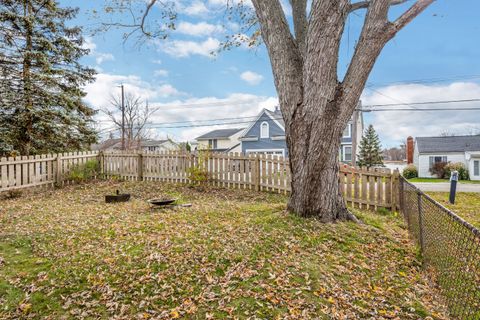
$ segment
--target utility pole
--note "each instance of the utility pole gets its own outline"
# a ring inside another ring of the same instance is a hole
[[[125,150],[125,115],[124,96],[124,84],[120,85],[121,89],[121,109],[122,113],[121,130],[122,137],[121,140],[121,146],[122,150]]]
[[[360,100],[356,108],[353,113],[352,126],[352,147],[351,166],[356,167],[357,144],[357,134],[358,136],[357,124],[359,115],[362,105]]]

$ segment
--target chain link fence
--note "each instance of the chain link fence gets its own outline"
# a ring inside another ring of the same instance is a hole
[[[432,267],[436,279],[449,307],[452,317],[456,319],[480,319],[480,231],[451,211],[447,209],[400,176],[400,202],[401,210],[408,225],[409,231],[420,248],[423,260],[426,266]]]

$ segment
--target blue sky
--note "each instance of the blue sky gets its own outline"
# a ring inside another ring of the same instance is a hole
[[[227,24],[222,9],[222,0],[178,0],[179,11],[176,30],[167,40],[151,42],[138,46],[133,38],[124,43],[122,37],[123,30],[116,30],[87,37],[87,45],[91,50],[90,56],[84,58],[85,63],[95,67],[98,72],[97,81],[85,88],[88,94],[86,100],[96,108],[108,108],[109,95],[118,93],[117,84],[124,83],[127,91],[141,96],[160,109],[151,119],[153,124],[253,116],[263,107],[272,108],[276,103],[276,95],[269,61],[265,48],[261,47],[252,50],[242,47],[212,57],[209,52],[215,49],[228,33],[235,29],[235,25]],[[403,103],[423,101],[480,98],[480,43],[476,40],[480,30],[480,2],[476,0],[438,0],[418,18],[398,34],[396,38],[387,45],[376,64],[362,98],[363,104]],[[373,124],[379,133],[384,146],[394,146],[400,144],[408,135],[425,136],[436,135],[446,131],[457,134],[467,134],[480,130],[480,112],[399,112],[370,113],[365,115],[365,124]],[[359,12],[350,16],[342,44],[339,66],[341,74],[348,64],[363,21],[363,13]],[[88,12],[93,9],[101,11],[103,1],[85,0],[60,0],[61,5],[78,6],[81,10],[75,23],[91,28],[100,22]],[[182,128],[157,128],[151,130],[152,137],[170,136],[178,140],[190,139],[216,127],[186,127]],[[395,17],[414,2],[410,1],[392,10],[391,17]],[[111,126],[101,113],[97,118],[102,129]],[[449,107],[461,107],[480,105],[463,103]],[[112,17],[100,14],[102,21]],[[163,126],[187,126],[193,123]],[[413,80],[430,79],[419,83]],[[231,124],[237,127],[247,124]]]

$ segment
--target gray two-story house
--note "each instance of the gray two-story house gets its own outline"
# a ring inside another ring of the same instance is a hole
[[[242,152],[246,154],[252,153],[256,153],[280,155],[288,158],[288,152],[285,135],[285,124],[280,110],[277,107],[273,112],[267,109],[263,109],[252,124],[244,130],[243,134],[240,138]]]
[[[273,154],[288,157],[288,149],[286,144],[285,131],[285,124],[280,110],[277,106],[274,111],[263,109],[259,114],[254,122],[248,127],[244,131],[242,135],[239,139],[241,142],[241,151],[246,154],[252,153]],[[341,146],[339,151],[340,161],[351,164],[354,145],[352,141],[356,141],[358,147],[363,131],[363,117],[360,111],[355,119],[356,121],[354,129],[353,116],[345,129],[341,141]]]

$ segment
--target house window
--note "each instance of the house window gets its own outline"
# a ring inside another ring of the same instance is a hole
[[[429,159],[429,169],[432,169],[434,165],[434,164],[443,162],[446,163],[447,163],[447,157],[445,156],[430,156]]]
[[[285,150],[283,149],[248,149],[244,151],[247,154],[261,154],[270,155],[285,156]]]
[[[474,162],[473,175],[476,176],[480,176],[480,160],[475,160]]]
[[[217,139],[209,139],[208,144],[209,149],[217,149]]]
[[[269,138],[269,124],[267,122],[263,122],[261,123],[260,138]]]
[[[351,134],[352,124],[349,123],[345,129],[343,133],[343,138],[351,138]]]
[[[341,159],[345,162],[351,162],[352,160],[352,147],[350,146],[343,146],[343,159]]]

